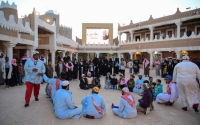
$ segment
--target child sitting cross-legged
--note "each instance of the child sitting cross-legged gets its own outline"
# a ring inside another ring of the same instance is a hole
[[[111,78],[111,88],[113,89],[117,89],[117,80],[115,72],[113,75],[113,78]]]
[[[135,83],[135,79],[134,81],[135,76],[134,75],[130,75],[130,79],[127,81],[127,85],[130,92],[133,92],[133,90]]]
[[[156,85],[154,87],[153,93],[153,97],[154,101],[155,101],[158,94],[163,93],[163,85],[161,84],[161,80],[159,79],[156,80]]]

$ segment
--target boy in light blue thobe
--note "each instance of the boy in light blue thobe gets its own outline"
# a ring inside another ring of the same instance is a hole
[[[127,87],[126,87],[122,89],[122,96],[125,95],[131,100],[133,104],[131,106],[128,101],[123,98],[120,98],[120,103],[119,107],[113,105],[115,104],[112,104],[112,110],[113,114],[114,114],[122,118],[133,118],[137,116],[137,112],[135,104],[135,100],[134,100],[133,96],[131,96]],[[129,94],[126,94],[127,93]]]
[[[98,95],[99,91],[99,88],[98,87],[94,87],[92,91],[92,94],[90,95],[88,95],[82,99],[81,103],[82,105],[82,109],[83,115],[87,118],[91,118],[93,119],[102,118],[104,113],[106,112],[106,107],[104,101],[104,99],[100,96]],[[94,103],[95,101],[95,103],[97,107],[95,107]],[[100,111],[101,109],[102,113],[100,113],[99,109]],[[99,110],[97,109],[98,106]]]
[[[53,102],[54,102],[55,94],[57,90],[56,89],[56,79],[52,78],[48,78],[45,73],[43,76],[44,81],[48,83],[49,84],[51,84],[52,88],[51,95],[52,93],[51,97]],[[63,88],[62,87],[62,83],[65,79],[67,75],[66,74],[65,72],[61,72],[59,79],[59,83],[60,81],[59,85],[59,89]],[[70,90],[67,91],[70,92]]]
[[[60,119],[67,119],[71,118],[78,119],[82,116],[82,112],[81,109],[74,105],[74,104],[70,96],[67,91],[68,89],[69,91],[69,82],[67,81],[63,81],[62,84],[62,89],[60,89],[57,91],[56,92],[54,102],[54,112],[55,116],[59,118]]]

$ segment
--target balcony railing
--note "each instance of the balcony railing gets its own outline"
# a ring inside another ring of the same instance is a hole
[[[148,42],[163,42],[161,41],[165,42],[163,41],[178,40],[182,39],[195,38],[200,38],[200,33],[197,35],[196,36],[194,32],[191,32],[193,33],[189,36],[188,37],[185,31],[184,34],[182,37],[178,38],[174,36],[174,35],[173,33],[171,37],[168,36],[170,35],[166,35],[166,36],[163,40],[163,38],[161,35],[159,39],[158,39],[156,34],[155,39],[151,40],[149,40],[148,36],[144,41],[144,38],[140,39],[142,40],[137,39],[136,41],[135,38],[132,42],[128,40],[127,42],[127,40],[123,41],[120,42],[120,45],[129,44],[145,43]]]

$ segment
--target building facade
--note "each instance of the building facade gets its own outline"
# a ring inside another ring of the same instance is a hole
[[[60,25],[60,15],[55,13],[51,10],[42,15],[34,9],[32,13],[22,18],[18,18],[17,5],[2,1],[0,8],[0,50],[4,52],[10,59],[15,58],[20,59],[26,52],[29,57],[33,56],[31,51],[36,50],[45,55],[46,60],[51,59],[53,65],[55,65],[59,55],[61,58],[66,56],[75,57],[78,59],[93,59],[95,56],[99,58],[124,58],[127,62],[131,59],[138,59],[142,61],[144,57],[149,58],[152,67],[153,61],[157,58],[161,59],[166,57],[181,58],[182,55],[186,54],[190,56],[193,61],[200,59],[200,9],[191,10],[184,12],[180,12],[178,8],[175,14],[155,19],[151,15],[149,20],[143,22],[135,23],[131,21],[129,25],[123,26],[118,25],[118,36],[112,40],[112,44],[83,44],[82,39],[76,37],[76,41],[72,40],[72,28]],[[122,42],[121,37],[122,34],[126,34],[126,40]]]

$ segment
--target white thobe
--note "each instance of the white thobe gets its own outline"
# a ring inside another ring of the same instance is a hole
[[[176,101],[179,97],[179,93],[177,85],[175,83],[171,83],[169,87],[170,87],[171,93],[172,94],[162,93],[158,94],[156,98],[156,102],[159,103],[165,103],[170,101],[172,103]]]
[[[191,62],[188,62],[184,61],[182,62],[177,64],[174,69],[173,76],[173,81],[176,82],[180,92],[180,98],[183,104],[183,107],[187,107],[187,105],[188,103],[191,108],[193,105],[194,104],[199,104],[199,86],[196,80],[196,77],[200,78],[200,71],[197,65]]]
[[[82,112],[80,108],[75,108],[75,106],[69,94],[66,90],[62,89],[61,89],[57,91],[55,95],[54,111],[56,117],[58,117],[60,119],[66,119],[71,118],[78,119],[82,116]]]

